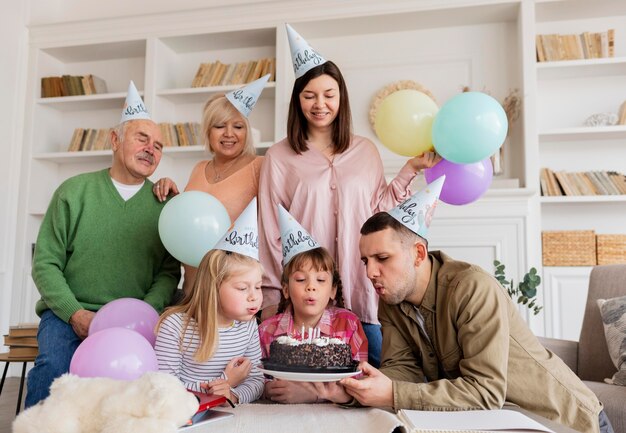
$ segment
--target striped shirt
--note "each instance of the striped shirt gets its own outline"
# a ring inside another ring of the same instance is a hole
[[[183,329],[183,313],[177,313],[169,316],[164,320],[158,331],[155,346],[155,350],[160,371],[169,373],[179,378],[187,388],[196,391],[205,392],[200,388],[200,384],[219,378],[225,379],[224,369],[233,358],[244,356],[251,360],[253,367],[247,378],[240,384],[232,389],[240,403],[246,403],[256,400],[262,395],[264,384],[263,375],[255,366],[259,364],[261,355],[257,324],[255,320],[243,322],[235,321],[232,327],[219,329],[219,343],[216,351],[210,359],[204,362],[198,362],[194,360],[194,355],[199,345],[200,340],[196,332],[187,332],[184,338],[181,353],[180,346],[180,339]],[[191,322],[194,328],[196,323]]]
[[[320,330],[320,335],[323,336],[339,338],[351,346],[352,355],[354,360],[361,361],[367,361],[368,357],[368,343],[360,321],[356,315],[350,311],[345,309],[334,307],[327,307],[317,325]],[[259,327],[259,334],[261,342],[261,347],[264,359],[269,356],[269,349],[272,342],[278,337],[284,335],[288,335],[298,339],[301,339],[301,329],[294,329],[293,317],[290,306],[285,312],[276,315],[265,320]]]

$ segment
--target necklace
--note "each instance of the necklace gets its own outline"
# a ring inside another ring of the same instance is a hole
[[[237,161],[242,155],[244,153],[241,153],[223,168],[221,172],[218,172],[217,167],[213,159],[209,162],[213,164],[214,177],[213,175],[213,182],[215,183],[219,182],[222,178],[222,174],[223,176]]]

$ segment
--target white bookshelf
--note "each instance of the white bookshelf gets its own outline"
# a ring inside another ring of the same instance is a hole
[[[74,128],[107,128],[117,124],[129,79],[136,83],[155,122],[199,122],[202,106],[211,94],[229,91],[239,86],[189,87],[201,62],[219,61],[226,64],[269,57],[276,57],[276,82],[269,82],[251,116],[251,125],[260,131],[259,154],[284,136],[293,75],[283,22],[290,22],[323,56],[338,63],[348,83],[355,132],[379,143],[368,122],[369,103],[378,90],[394,81],[411,79],[422,84],[434,94],[440,107],[464,87],[488,92],[500,101],[515,87],[523,94],[523,112],[505,146],[504,174],[482,199],[468,206],[443,206],[434,232],[441,235],[434,243],[467,257],[480,257],[480,265],[491,271],[494,257],[502,261],[515,279],[532,266],[540,267],[540,230],[558,225],[559,218],[566,218],[569,225],[585,228],[583,223],[598,217],[617,231],[618,213],[624,214],[624,197],[547,198],[538,196],[539,170],[542,166],[566,170],[609,169],[626,172],[626,126],[586,128],[581,124],[588,115],[601,111],[615,111],[626,97],[620,90],[626,86],[626,2],[613,0],[579,1],[482,0],[357,2],[320,1],[316,8],[304,8],[286,0],[258,2],[245,8],[224,5],[191,11],[176,11],[133,17],[130,27],[128,17],[70,22],[32,27],[30,37],[20,201],[17,218],[15,280],[19,280],[30,263],[30,245],[35,240],[41,220],[54,189],[70,176],[110,165],[111,151],[66,152]],[[600,31],[616,28],[616,58],[563,62],[535,63],[535,34]],[[107,81],[108,94],[40,99],[40,77],[65,74],[81,75],[91,73]],[[193,165],[209,156],[202,146],[166,148],[155,177],[170,176],[183,188]],[[388,178],[392,177],[406,160],[378,145]],[[541,334],[545,331],[540,322],[533,330]],[[15,287],[26,287],[22,281],[16,281]]]

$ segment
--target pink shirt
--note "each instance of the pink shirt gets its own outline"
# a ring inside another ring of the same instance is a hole
[[[199,162],[193,169],[185,191],[201,191],[206,192],[214,196],[223,204],[227,211],[232,224],[258,192],[260,171],[263,161],[263,157],[257,156],[254,160],[225,179],[214,184],[210,184],[206,178],[206,167],[211,160],[204,160]]]
[[[367,361],[368,357],[368,343],[361,324],[358,317],[353,313],[343,308],[329,307],[325,309],[316,327],[320,328],[320,335],[328,337],[333,337],[338,338],[349,344],[351,348],[353,359],[359,361]],[[271,344],[277,337],[285,335],[293,336],[299,340],[301,337],[301,329],[294,329],[293,317],[291,311],[291,307],[283,313],[278,314],[263,321],[259,328],[259,334],[261,343],[262,357],[266,359],[269,355],[269,349]]]
[[[343,284],[344,305],[365,322],[378,324],[377,313],[378,298],[360,260],[359,243],[361,225],[374,213],[392,208],[411,195],[409,186],[416,174],[407,163],[388,186],[384,177],[383,165],[377,148],[370,140],[359,136],[353,136],[351,145],[344,153],[335,155],[333,163],[316,149],[312,148],[300,155],[295,154],[285,139],[275,144],[267,151],[261,171],[259,190],[259,238],[260,258],[265,270],[263,306],[278,304],[280,297],[280,282],[282,253],[277,216],[277,204],[282,204],[319,244],[327,248],[336,261]]]

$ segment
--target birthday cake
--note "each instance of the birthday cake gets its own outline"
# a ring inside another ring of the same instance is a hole
[[[270,344],[270,356],[266,363],[271,365],[275,368],[280,367],[312,369],[352,368],[355,364],[352,358],[351,350],[350,346],[338,338],[320,337],[310,340],[298,340],[289,336],[280,336]]]

